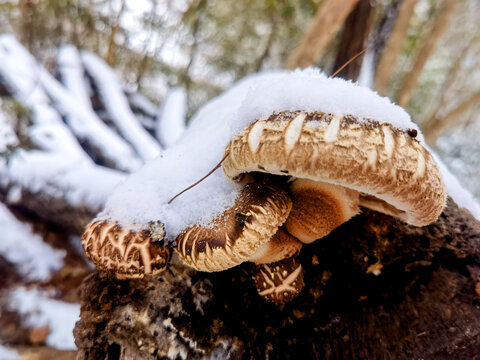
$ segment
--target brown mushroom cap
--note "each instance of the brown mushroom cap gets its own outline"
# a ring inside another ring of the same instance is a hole
[[[233,179],[243,173],[258,171],[281,175],[286,175],[344,186],[357,191],[374,200],[379,210],[387,208],[381,204],[385,203],[397,210],[388,212],[412,225],[421,226],[426,225],[436,220],[442,211],[446,201],[446,191],[439,171],[431,155],[413,135],[407,131],[395,128],[390,124],[367,119],[359,119],[352,116],[340,116],[315,112],[294,111],[276,113],[266,120],[257,120],[231,139],[226,148],[227,156],[222,164],[223,170],[227,177]]]
[[[324,183],[306,179],[296,179],[290,183],[290,192],[293,204],[292,209],[285,223],[288,232],[304,243],[310,243],[327,235],[334,229],[350,219],[359,212],[359,196],[358,192],[341,186]]]
[[[303,269],[299,261],[294,257],[279,262],[257,266],[254,271],[253,278],[257,290],[260,296],[266,300],[272,302],[287,302],[293,300],[300,292],[304,284],[303,279]]]
[[[118,279],[137,278],[141,278],[146,275],[155,275],[165,270],[171,255],[171,249],[160,243],[164,236],[163,225],[160,223],[151,224],[151,230],[134,231],[123,227],[116,223],[105,220],[96,220],[89,224],[86,228],[82,237],[82,246],[87,257],[101,270],[113,272]]]
[[[263,179],[260,181],[245,185],[232,207],[228,209],[208,227],[198,225],[185,229],[177,238],[177,245],[176,249],[180,258],[185,264],[198,270],[211,272],[224,270],[230,268],[250,259],[258,249],[263,250],[262,246],[277,232],[278,227],[284,223],[290,211],[292,204],[285,185],[271,179]]]

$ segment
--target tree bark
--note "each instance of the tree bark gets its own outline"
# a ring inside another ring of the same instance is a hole
[[[344,22],[347,17],[359,0],[326,0],[318,10],[312,23],[304,35],[300,43],[288,60],[286,64],[286,69],[304,68],[313,65]]]
[[[403,82],[397,95],[397,101],[400,106],[406,107],[410,101],[415,87],[426,63],[434,52],[441,37],[448,27],[451,18],[454,12],[456,4],[461,0],[445,0],[442,8],[436,18],[435,23],[420,51],[413,66],[412,70],[408,72],[404,78]]]
[[[381,94],[384,95],[386,91],[391,78],[391,75],[396,62],[406,38],[409,22],[414,10],[417,0],[403,0],[401,6],[398,16],[389,39],[382,53],[375,76],[374,85],[375,89]]]
[[[300,295],[290,303],[279,305],[268,304],[258,296],[251,280],[252,264],[248,263],[220,273],[202,273],[187,269],[174,259],[168,270],[158,277],[126,281],[113,280],[104,272],[95,272],[85,280],[82,289],[81,318],[74,331],[80,359],[185,358],[258,359],[318,358],[413,359],[474,359],[480,348],[480,297],[479,288],[480,224],[465,210],[459,209],[450,198],[447,208],[435,224],[420,228],[407,225],[388,216],[366,210],[325,237],[311,245],[305,245],[300,256],[305,272],[305,285]],[[377,277],[371,273],[372,266],[381,272]]]
[[[350,13],[345,22],[341,37],[341,40],[338,49],[334,67],[334,71],[340,68],[357,54],[365,49],[368,38],[373,26],[373,8],[370,1],[360,1],[356,6],[354,10]],[[356,81],[359,75],[362,63],[364,57],[359,57],[337,74],[338,77],[349,79]]]
[[[476,104],[480,103],[480,91],[472,95],[467,99],[462,102],[445,116],[441,118],[438,118],[435,116],[429,119],[422,127],[422,131],[425,137],[426,142],[432,145],[439,136],[443,130],[453,123],[457,118]]]

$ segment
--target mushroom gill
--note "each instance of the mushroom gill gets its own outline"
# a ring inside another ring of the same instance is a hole
[[[288,254],[297,252],[302,243],[292,245],[296,240],[285,236],[279,237],[270,244],[267,243],[276,234],[278,229],[285,221],[290,211],[292,204],[285,184],[274,179],[265,178],[259,181],[245,185],[233,206],[228,209],[208,226],[195,225],[184,230],[177,238],[177,251],[181,260],[187,265],[201,271],[213,272],[227,269],[254,258],[259,263],[266,261],[270,258],[277,259]],[[277,246],[282,242],[287,246]]]

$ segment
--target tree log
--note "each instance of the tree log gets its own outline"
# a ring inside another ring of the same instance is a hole
[[[174,259],[168,270],[158,277],[124,281],[115,280],[102,272],[94,272],[83,283],[81,318],[74,331],[80,359],[120,359],[199,358],[206,357],[228,359],[239,358],[256,359],[319,358],[471,359],[478,355],[480,347],[480,223],[449,199],[449,204],[439,219],[432,225],[420,228],[407,225],[388,216],[366,210],[324,238],[310,245],[305,245],[300,256],[305,272],[305,285],[300,295],[290,303],[275,305],[266,302],[258,296],[251,280],[253,264],[248,263],[220,273],[202,273],[187,269]]]

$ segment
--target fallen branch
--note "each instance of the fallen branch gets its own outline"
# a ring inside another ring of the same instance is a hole
[[[172,88],[167,94],[164,99],[157,118],[156,137],[165,148],[167,148],[171,146],[180,139],[186,128],[186,91],[182,88]]]
[[[88,74],[90,75],[95,86],[98,91],[99,96],[110,118],[125,139],[134,147],[136,151],[143,160],[151,159],[157,156],[161,153],[162,149],[160,145],[139,123],[129,106],[128,101],[116,76],[113,70],[106,65],[102,60],[92,53],[86,52],[81,52],[82,60]]]

